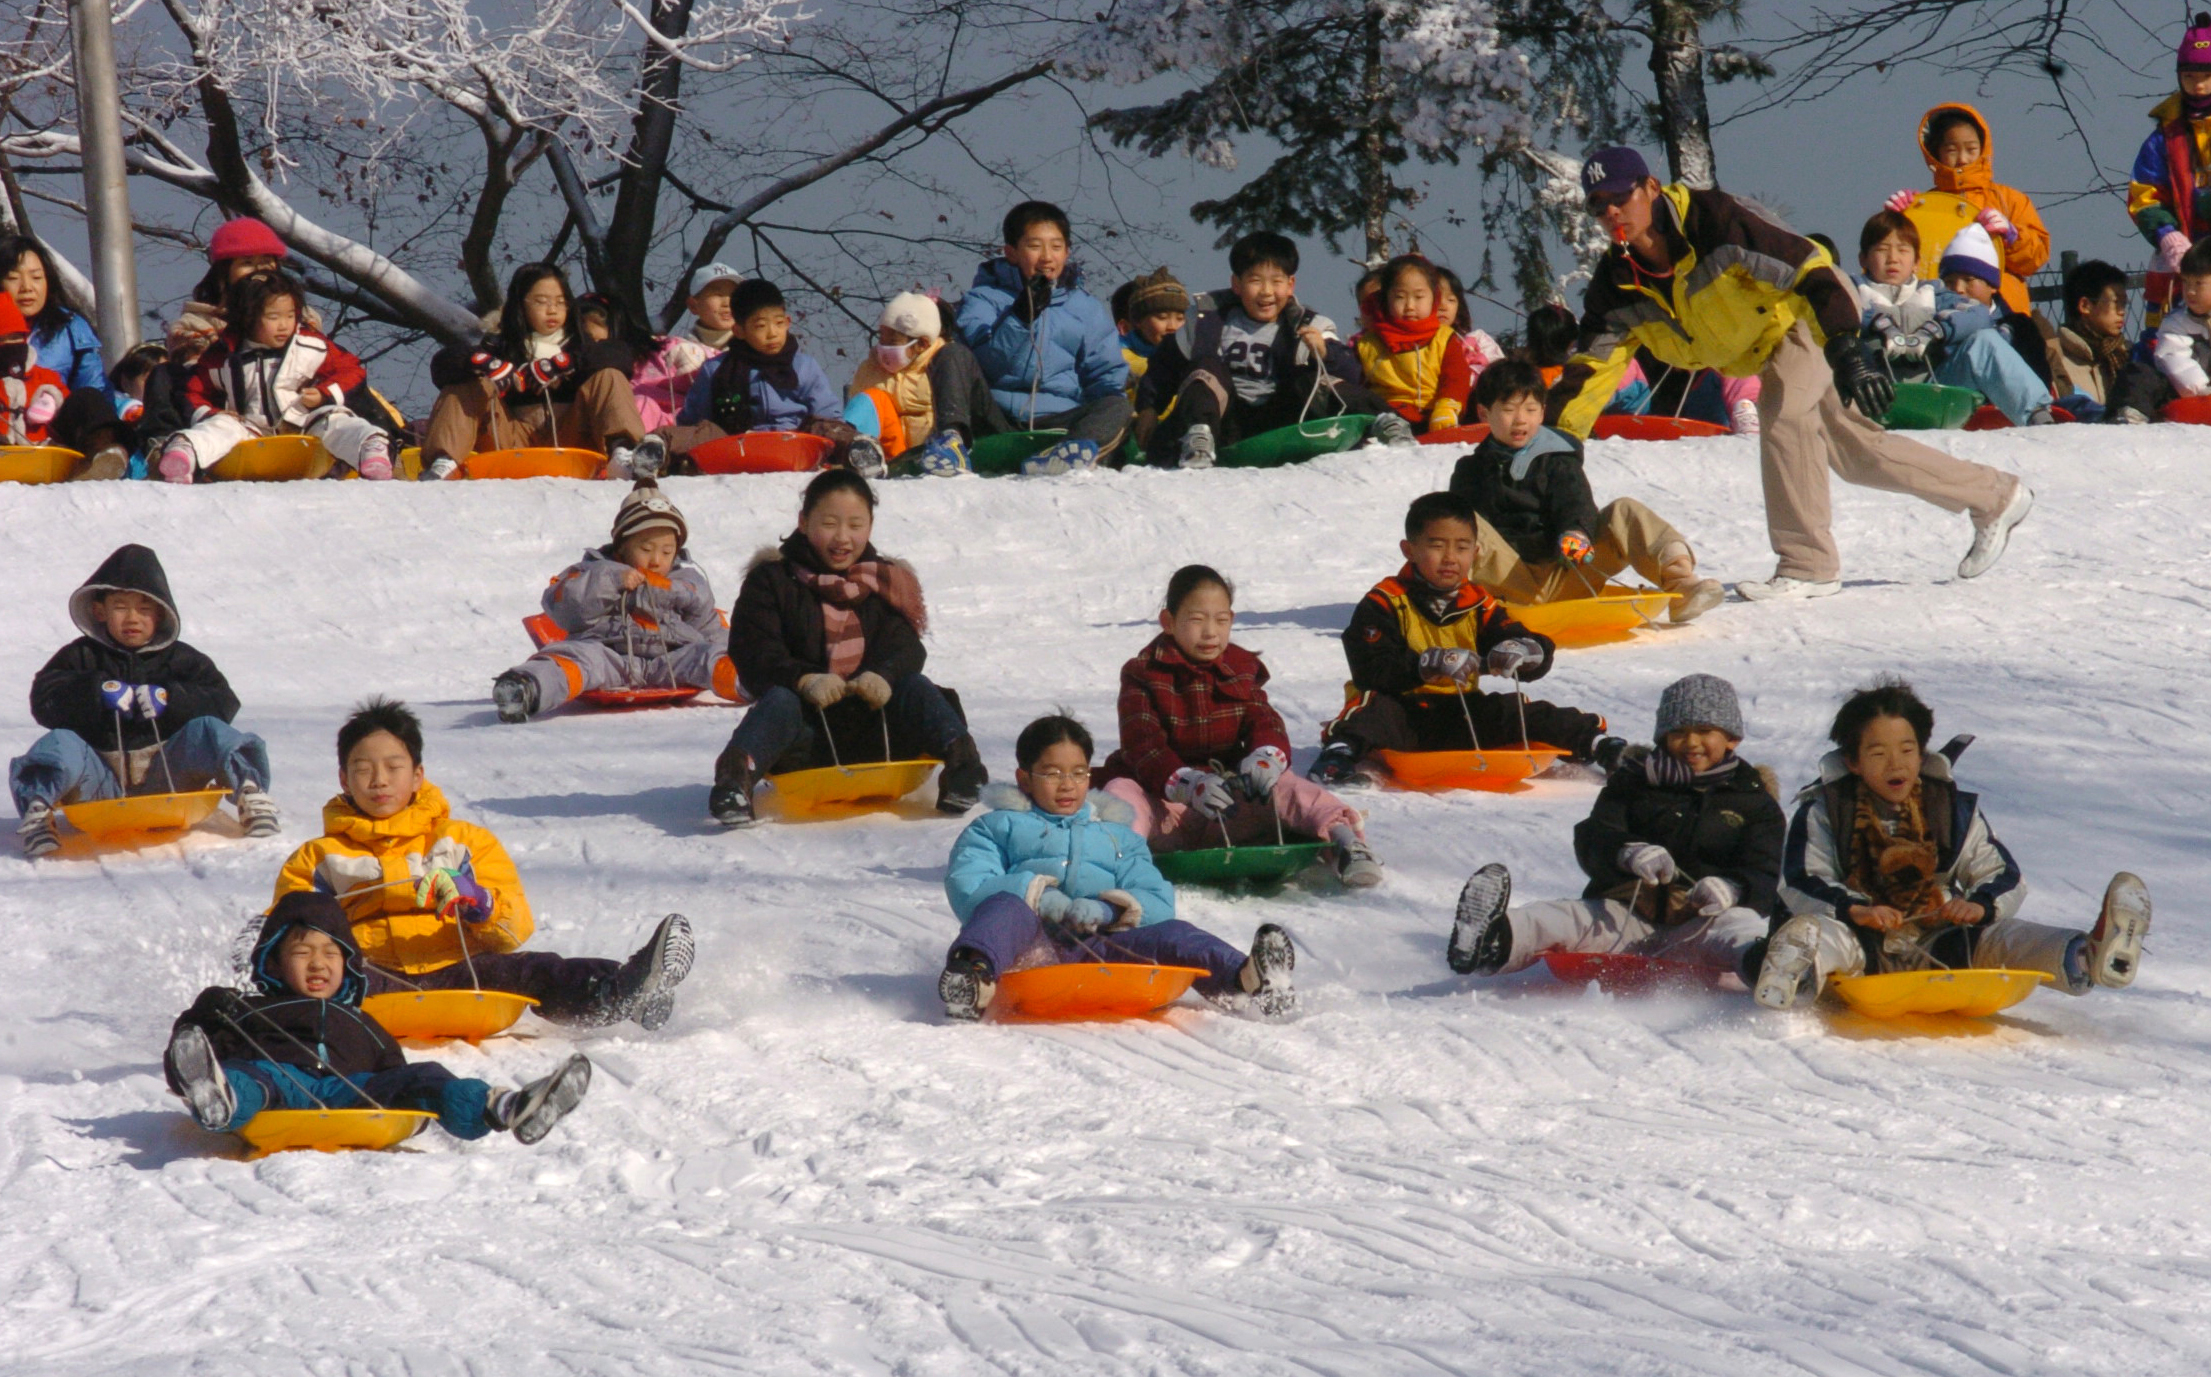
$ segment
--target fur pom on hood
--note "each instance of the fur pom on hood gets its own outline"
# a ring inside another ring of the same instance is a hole
[[[1037,811],[1032,799],[1011,782],[1001,781],[986,785],[979,799],[986,809],[1025,812]],[[1135,819],[1134,809],[1125,801],[1099,790],[1091,790],[1085,801],[1091,816],[1097,820],[1131,826]]]

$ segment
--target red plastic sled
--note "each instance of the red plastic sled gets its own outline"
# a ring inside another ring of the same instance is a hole
[[[1689,989],[1708,990],[1718,988],[1725,972],[1720,969],[1672,960],[1628,954],[1552,952],[1543,958],[1553,977],[1565,983],[1586,984],[1594,980],[1607,994],[1643,993],[1665,989]]]
[[[809,471],[819,468],[835,447],[828,438],[795,432],[753,432],[708,442],[691,450],[688,456],[701,474],[718,475]]]
[[[701,689],[671,686],[587,691],[579,696],[581,700],[600,707],[621,709],[669,705],[690,701],[701,693]],[[524,617],[523,626],[538,650],[567,638],[567,633],[548,615],[541,613]],[[722,619],[726,627],[726,614]]]
[[[1660,441],[1717,436],[1730,434],[1727,427],[1709,422],[1673,416],[1612,414],[1599,416],[1593,427],[1591,438]]]
[[[2211,425],[2211,396],[2179,398],[2166,404],[2162,410],[2164,419],[2170,422],[2197,425]]]
[[[1144,1016],[1176,1000],[1206,971],[1195,968],[1138,964],[1081,962],[1050,965],[1011,972],[1002,977],[992,1008],[999,1016],[1042,1021],[1100,1020]]]
[[[2013,428],[2013,423],[2001,410],[1992,404],[1984,403],[1976,409],[1962,426],[1963,430],[1971,432],[1993,431]],[[2058,423],[2073,423],[2077,418],[2069,410],[2059,407],[2052,407],[2053,420]]]
[[[1457,426],[1427,433],[1421,436],[1419,442],[1424,445],[1462,444],[1478,444],[1487,439],[1490,433],[1490,427],[1484,422]]]

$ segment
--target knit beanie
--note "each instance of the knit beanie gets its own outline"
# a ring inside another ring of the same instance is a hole
[[[941,313],[937,302],[919,293],[907,292],[894,296],[885,306],[879,318],[879,327],[891,330],[910,339],[937,339],[942,333]]]
[[[288,256],[287,246],[268,225],[256,218],[243,217],[227,221],[219,227],[209,241],[208,259],[211,264],[246,257],[269,256],[282,260]]]
[[[612,544],[618,547],[632,536],[656,530],[668,530],[675,534],[680,549],[688,543],[687,525],[680,511],[651,478],[639,478],[620,504],[612,528]]]
[[[1127,318],[1133,322],[1164,312],[1188,312],[1190,305],[1190,295],[1167,267],[1163,266],[1152,273],[1135,278],[1129,301]]]
[[[1938,269],[1938,276],[1944,278],[1962,274],[1982,280],[1991,286],[2001,286],[2002,271],[1992,238],[1986,228],[1976,222],[1967,225],[1957,233],[1945,248]]]
[[[1656,719],[1653,742],[1662,743],[1669,732],[1686,728],[1706,727],[1720,730],[1736,741],[1742,740],[1746,733],[1735,689],[1729,681],[1710,674],[1692,674],[1676,681],[1663,691]]]
[[[0,293],[0,336],[29,333],[29,324],[11,294]]]
[[[2197,12],[2182,37],[2177,51],[2177,66],[2181,71],[2211,69],[2211,13]]]
[[[765,280],[755,278],[739,284],[733,293],[731,305],[733,318],[740,325],[755,313],[771,308],[786,309],[785,297],[775,285]]]

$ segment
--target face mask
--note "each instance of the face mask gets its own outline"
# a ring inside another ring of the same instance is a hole
[[[907,363],[911,349],[911,344],[886,345],[878,343],[873,350],[874,358],[880,367],[890,372],[900,371]]]

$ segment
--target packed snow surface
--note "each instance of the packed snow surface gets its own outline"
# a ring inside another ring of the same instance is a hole
[[[30,674],[71,634],[64,598],[113,545],[143,539],[165,559],[189,638],[223,666],[272,750],[284,837],[251,843],[212,828],[146,852],[0,862],[0,1368],[12,1373],[539,1373],[2092,1374],[2201,1373],[2211,1362],[2211,952],[2199,914],[2210,879],[2211,432],[2070,427],[1937,441],[2024,475],[2040,498],[2005,561],[1976,583],[1954,579],[1969,523],[1921,502],[1837,485],[1846,591],[1814,604],[1725,605],[1693,627],[1566,655],[1538,690],[1645,737],[1660,688],[1692,670],[1735,681],[1753,733],[1744,751],[1794,789],[1812,775],[1838,697],[1882,671],[1905,671],[1938,709],[1937,733],[1978,736],[1960,771],[2029,875],[2028,917],[2086,925],[2113,870],[2140,872],[2159,904],[2149,958],[2134,989],[2076,999],[2045,991],[2003,1017],[1938,1029],[1869,1024],[1828,1008],[1772,1016],[1739,995],[1612,997],[1531,973],[1485,985],[1450,975],[1441,957],[1453,899],[1472,867],[1503,859],[1527,898],[1579,892],[1569,837],[1595,786],[1549,781],[1517,796],[1360,793],[1388,880],[1354,897],[1318,874],[1272,898],[1185,891],[1185,915],[1242,943],[1262,919],[1289,923],[1300,942],[1301,1017],[1272,1027],[1188,1001],[1154,1021],[1082,1026],[946,1025],[932,991],[952,925],[939,878],[958,824],[926,810],[722,833],[704,818],[709,765],[738,715],[725,704],[498,724],[488,685],[528,650],[519,623],[552,573],[605,535],[619,488],[568,482],[0,488],[6,618],[0,729],[24,747]],[[515,853],[549,950],[622,955],[667,911],[692,916],[700,958],[669,1027],[570,1033],[527,1018],[514,1037],[429,1052],[463,1073],[511,1083],[582,1049],[599,1069],[589,1099],[542,1147],[424,1135],[396,1152],[240,1160],[234,1140],[198,1131],[161,1087],[157,1058],[172,1016],[211,979],[336,783],[331,739],[346,707],[373,691],[405,696],[427,719],[430,776]],[[1341,695],[1340,629],[1361,592],[1393,569],[1404,503],[1447,479],[1454,450],[1346,454],[1289,470],[886,483],[877,544],[919,566],[933,610],[930,673],[962,693],[987,761],[1003,778],[1020,725],[1064,705],[1112,742],[1118,666],[1147,641],[1168,572],[1203,559],[1238,580],[1239,641],[1265,653],[1304,767]],[[1599,500],[1634,494],[1672,518],[1724,579],[1769,574],[1753,441],[1593,446]],[[798,478],[672,480],[725,605],[754,551],[792,528]]]

